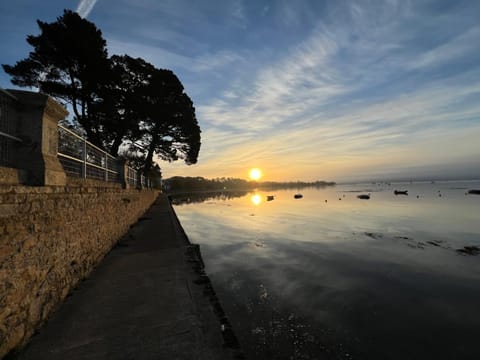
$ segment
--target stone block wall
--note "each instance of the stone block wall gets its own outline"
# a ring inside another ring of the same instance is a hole
[[[24,344],[39,326],[40,327],[79,281],[85,278],[115,244],[150,206],[158,195],[157,191],[147,190],[125,190],[113,187],[91,187],[69,186],[33,187],[2,185],[0,189],[0,359],[13,349]]]
[[[12,168],[4,167],[0,166],[0,184],[7,184],[9,185],[20,184],[25,181],[26,177],[27,179],[26,173],[24,170]]]

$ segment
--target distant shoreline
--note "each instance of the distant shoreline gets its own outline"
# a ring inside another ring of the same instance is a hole
[[[251,191],[257,189],[275,190],[278,189],[300,189],[308,187],[324,188],[330,186],[336,186],[335,182],[322,181],[308,182],[299,181],[293,182],[266,182],[248,181],[243,179],[231,178],[224,178],[208,179],[201,177],[172,177],[163,181],[163,190],[167,193],[180,193],[202,191],[216,191],[220,192],[225,191]]]

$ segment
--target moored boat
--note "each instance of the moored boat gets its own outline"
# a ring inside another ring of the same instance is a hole
[[[366,200],[369,199],[370,199],[370,194],[361,194],[357,196],[357,198]]]

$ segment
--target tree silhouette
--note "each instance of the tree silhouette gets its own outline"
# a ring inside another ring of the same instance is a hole
[[[82,18],[76,13],[66,9],[63,15],[57,18],[56,22],[48,23],[37,20],[41,32],[39,36],[29,35],[26,41],[34,48],[26,59],[18,61],[14,66],[2,65],[6,73],[11,75],[13,84],[24,87],[34,87],[47,94],[71,104],[77,121],[82,125],[86,132],[88,140],[99,146],[103,145],[101,140],[102,124],[98,121],[92,108],[98,100],[99,86],[107,80],[106,75],[110,73],[106,47],[106,42],[103,38],[100,30],[92,23]]]
[[[126,157],[134,158],[137,164],[143,162],[144,173],[148,174],[152,168],[154,154],[167,161],[182,159],[189,165],[196,163],[200,147],[200,129],[196,119],[194,106],[176,75],[170,70],[159,69],[142,59],[125,55],[108,58],[106,43],[99,29],[92,23],[69,10],[65,10],[62,16],[52,23],[37,21],[41,34],[36,36],[32,35],[27,37],[27,41],[33,48],[28,57],[17,62],[14,66],[2,65],[5,71],[12,76],[12,83],[19,86],[38,88],[40,91],[71,104],[76,119],[85,131],[88,140],[96,145],[108,150],[114,156],[118,155],[121,145],[127,143],[138,143],[140,147],[131,148]]]
[[[164,161],[174,161],[182,158],[187,165],[196,164],[200,147],[200,129],[195,114],[195,109],[191,100],[184,91],[183,85],[172,71],[163,69],[156,69],[150,81],[146,100],[148,104],[146,108],[147,115],[142,128],[143,135],[141,140],[146,150],[145,171],[148,172],[153,162],[153,156],[157,155]]]
[[[120,56],[114,55],[109,59],[110,63],[110,75],[109,80],[102,85],[99,90],[99,101],[95,103],[93,108],[99,121],[103,126],[102,142],[105,148],[109,149],[110,154],[114,156],[118,155],[119,148],[122,143],[127,140],[133,142],[141,137],[140,124],[146,117],[145,104],[145,98],[147,94],[150,79],[155,69],[153,65],[140,58],[135,59],[127,55]]]

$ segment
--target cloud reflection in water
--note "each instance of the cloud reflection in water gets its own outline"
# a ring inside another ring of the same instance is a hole
[[[339,187],[326,191],[304,190],[304,201],[295,203],[290,192],[277,191],[275,201],[256,206],[249,197],[231,199],[215,207],[205,203],[175,209],[191,240],[200,244],[209,275],[228,315],[249,357],[266,359],[311,358],[338,359],[361,358],[375,359],[474,358],[480,355],[474,335],[480,331],[480,317],[476,308],[480,298],[478,257],[458,255],[454,249],[466,245],[479,245],[480,231],[474,218],[480,209],[478,198],[466,197],[463,190],[442,188],[442,199],[428,186],[408,185],[412,194],[421,194],[421,201],[414,197],[396,198],[391,189],[378,189],[367,202],[355,199],[355,188]]]

